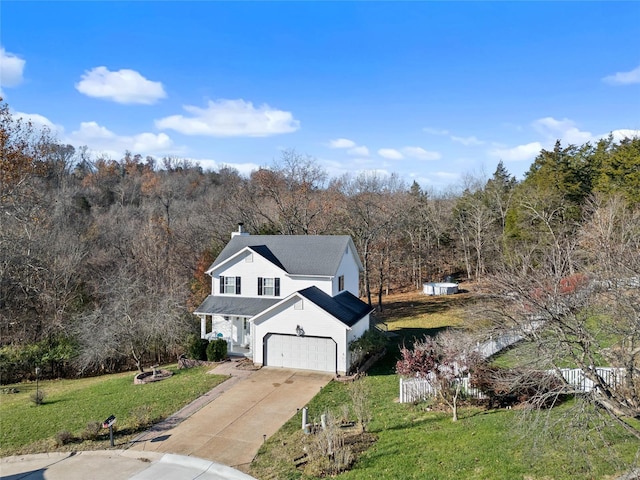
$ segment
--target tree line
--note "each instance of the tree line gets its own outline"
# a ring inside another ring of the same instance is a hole
[[[516,180],[500,162],[491,177],[466,176],[462,185],[443,192],[425,191],[414,181],[410,186],[396,175],[384,176],[371,172],[330,178],[313,157],[288,149],[273,164],[243,176],[230,167],[204,171],[196,162],[176,157],[155,158],[126,151],[120,160],[92,155],[87,148],[60,144],[51,133],[13,115],[6,103],[0,103],[0,373],[3,383],[29,374],[38,363],[49,376],[107,372],[166,360],[173,357],[189,334],[197,334],[197,321],[190,312],[210,293],[210,282],[204,273],[241,221],[251,234],[348,234],[353,238],[364,266],[361,291],[371,305],[381,309],[387,292],[420,288],[425,281],[437,281],[453,275],[462,280],[482,280],[503,270],[507,264],[529,274],[555,247],[561,256],[580,254],[556,248],[581,230],[595,199],[618,198],[626,208],[637,211],[640,198],[640,138],[616,141],[611,137],[579,146],[557,143],[552,151],[542,150],[522,180]]]

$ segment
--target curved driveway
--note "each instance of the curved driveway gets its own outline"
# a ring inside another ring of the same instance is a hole
[[[271,436],[300,409],[304,406],[332,379],[334,375],[316,372],[266,367],[255,371],[246,371],[235,368],[236,362],[228,362],[217,367],[211,373],[230,374],[231,378],[175,415],[136,439],[131,449],[149,452],[171,453],[196,457],[216,462],[245,471],[265,439]]]

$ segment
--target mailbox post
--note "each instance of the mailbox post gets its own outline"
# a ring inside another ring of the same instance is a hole
[[[113,427],[114,423],[115,425],[116,419],[115,415],[110,415],[103,423],[103,428],[109,428],[110,438],[110,446],[114,448]]]

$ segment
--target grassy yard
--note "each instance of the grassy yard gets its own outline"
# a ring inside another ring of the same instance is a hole
[[[41,381],[39,387],[46,395],[43,405],[32,404],[30,397],[36,390],[35,382],[3,386],[3,392],[15,388],[18,393],[3,393],[0,397],[0,456],[50,451],[57,449],[55,438],[59,432],[68,431],[75,437],[81,437],[89,422],[101,422],[113,413],[117,418],[116,428],[117,434],[116,443],[123,445],[138,432],[153,423],[167,417],[226,379],[224,376],[206,374],[208,367],[179,370],[174,366],[166,367],[174,372],[173,376],[163,381],[140,385],[133,385],[134,372],[72,380]],[[101,436],[93,441],[75,442],[60,448],[73,450],[105,448],[108,444],[107,430],[102,430]]]
[[[487,410],[477,407],[464,407],[458,422],[452,422],[448,412],[428,411],[424,405],[407,405],[396,403],[398,383],[395,375],[371,375],[363,379],[371,388],[372,394],[370,398],[373,416],[369,431],[377,436],[377,442],[359,457],[352,470],[337,476],[344,479],[449,479],[534,480],[590,478],[608,478],[617,471],[611,464],[613,454],[621,464],[632,462],[638,447],[637,441],[619,431],[608,432],[608,441],[612,448],[595,438],[568,443],[558,436],[536,448],[531,437],[526,436],[519,412],[512,410]],[[304,454],[301,447],[304,435],[300,429],[301,418],[299,413],[262,447],[249,473],[262,480],[316,478],[304,476],[295,466],[292,460]],[[333,382],[309,403],[309,415],[317,421],[320,415],[327,410],[340,411],[340,406],[348,401],[345,384]],[[569,406],[556,409],[551,415],[557,420]]]
[[[618,429],[603,430],[603,437],[595,435],[596,425],[585,423],[582,437],[565,437],[562,428],[526,430],[533,424],[524,422],[522,412],[515,410],[490,410],[470,405],[461,409],[459,422],[452,422],[448,413],[424,404],[410,405],[398,403],[398,377],[392,372],[398,353],[397,345],[428,333],[434,333],[447,326],[463,325],[465,302],[475,301],[469,294],[450,297],[427,297],[417,294],[408,294],[393,298],[382,313],[389,330],[398,334],[387,355],[361,381],[366,383],[370,392],[368,399],[373,418],[368,429],[378,440],[360,455],[351,471],[340,474],[337,478],[352,479],[447,479],[538,480],[588,478],[611,479],[633,461],[639,447],[637,440]],[[261,480],[318,478],[303,475],[302,467],[297,469],[293,460],[304,456],[305,435],[301,432],[301,414],[298,414],[263,445],[249,472]],[[348,385],[333,381],[309,403],[310,420],[318,422],[321,414],[330,411],[339,416],[349,402]],[[545,412],[545,421],[553,426],[573,405],[569,404]],[[411,311],[416,311],[415,320],[411,319]]]

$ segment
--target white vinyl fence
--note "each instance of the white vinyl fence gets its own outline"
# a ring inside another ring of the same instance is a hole
[[[430,382],[429,378],[400,378],[400,403],[411,403],[425,400],[437,396],[437,388],[434,382]],[[586,377],[581,369],[561,369],[560,371],[563,377],[568,384],[575,388],[576,391],[589,392],[594,388],[594,383]],[[605,383],[613,387],[620,385],[623,380],[623,369],[604,367],[597,367],[596,372],[603,379]],[[482,399],[487,397],[478,389],[470,386],[470,378],[467,376],[454,381],[461,383],[461,393],[465,396],[478,399]],[[556,373],[556,370],[550,370],[546,373]]]
[[[561,369],[561,373],[568,384],[574,387],[577,391],[588,392],[592,391],[594,387],[594,382],[586,377],[584,373],[581,369]],[[596,367],[596,373],[603,379],[604,383],[614,388],[622,384],[624,377],[624,369],[620,368],[600,367]],[[554,371],[548,371],[551,373]]]
[[[425,378],[406,378],[400,377],[400,403],[411,403],[420,401],[437,396],[438,389],[436,385]],[[470,386],[470,378],[467,376],[454,380],[461,384],[461,394],[468,397],[482,399],[487,397],[478,389]]]

